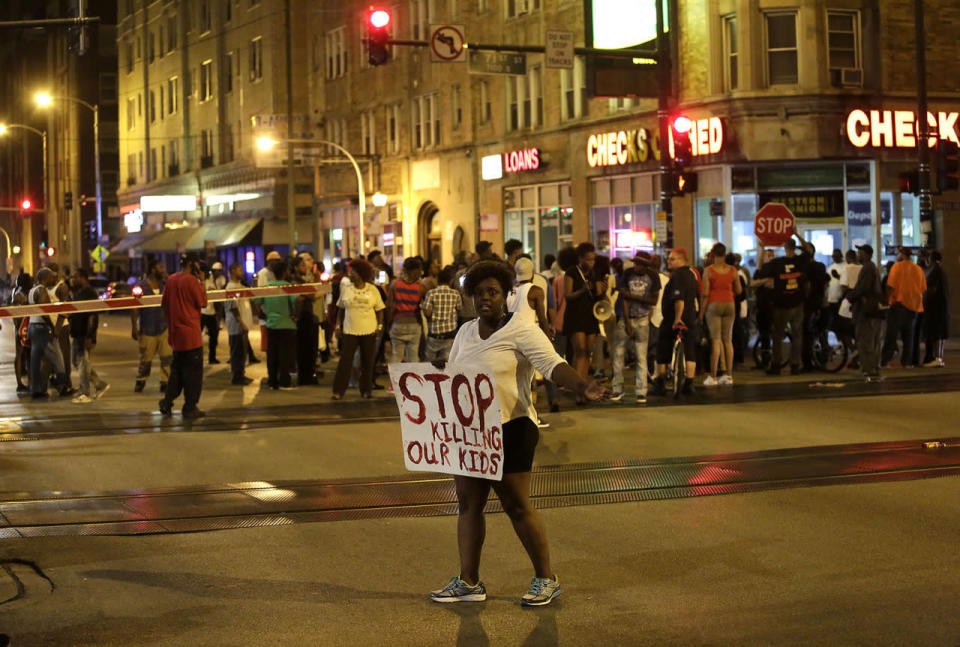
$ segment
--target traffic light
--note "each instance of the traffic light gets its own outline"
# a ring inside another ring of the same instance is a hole
[[[86,207],[88,198],[87,198],[86,194],[81,194],[80,197],[80,206],[82,207]]]
[[[919,173],[916,169],[911,171],[898,173],[898,182],[900,193],[910,193],[914,195],[919,195]]]
[[[692,193],[696,193],[698,188],[698,178],[697,173],[685,171],[672,171],[667,174],[666,179],[667,185],[666,187],[668,196],[681,196]]]
[[[941,139],[938,143],[938,155],[937,186],[940,192],[955,191],[960,190],[960,148],[957,144],[950,140]]]
[[[31,212],[32,207],[32,201],[26,198],[21,201],[21,210],[25,213]]]
[[[72,192],[64,192],[64,210],[72,210],[73,206],[73,196]]]
[[[50,258],[54,257],[56,254],[56,250],[54,247],[50,246],[48,247],[47,247],[45,252],[47,257]]]
[[[691,135],[693,124],[689,118],[681,115],[672,120],[670,126],[673,144],[673,157],[677,166],[682,167],[689,163],[692,157],[692,148]]]
[[[391,21],[391,15],[387,10],[370,8],[366,16],[366,39],[369,63],[373,66],[378,66],[384,64],[390,59],[389,38],[389,28]]]

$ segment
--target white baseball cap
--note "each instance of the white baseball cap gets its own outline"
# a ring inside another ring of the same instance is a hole
[[[534,272],[534,266],[533,261],[527,258],[519,258],[516,262],[514,267],[518,281],[532,280]]]
[[[221,262],[217,261],[211,267],[212,270],[222,270],[223,266]]]

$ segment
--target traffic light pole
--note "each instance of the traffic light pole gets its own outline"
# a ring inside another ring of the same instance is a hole
[[[918,176],[921,231],[928,226],[930,230],[926,232],[926,247],[936,247],[935,232],[933,224],[931,177],[931,159],[929,141],[931,135],[927,117],[928,111],[925,48],[925,20],[923,0],[915,0],[915,32],[918,99],[918,121],[919,125],[918,140],[919,166]],[[939,142],[939,132],[936,138]]]
[[[663,2],[657,0],[656,5],[657,22],[658,76],[659,85],[657,114],[660,142],[660,193],[661,209],[666,215],[666,236],[663,244],[666,249],[672,248],[674,244],[672,197],[669,189],[671,184],[672,162],[669,152],[670,130],[670,109],[672,77],[671,70],[669,37],[665,29],[665,18],[663,10]]]

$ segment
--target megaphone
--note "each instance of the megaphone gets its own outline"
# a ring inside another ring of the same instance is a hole
[[[593,315],[601,323],[606,321],[614,315],[613,305],[608,300],[598,300],[593,307]]]

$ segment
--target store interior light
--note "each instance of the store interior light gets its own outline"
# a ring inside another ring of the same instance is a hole
[[[632,214],[628,213],[624,214],[623,218],[625,222],[631,222],[632,218]]]
[[[12,248],[12,253],[17,254],[21,253],[21,247],[18,245],[14,245]]]
[[[257,148],[261,151],[265,152],[269,151],[277,145],[277,141],[269,137],[263,137],[257,138]]]
[[[374,193],[372,197],[372,202],[375,207],[384,207],[387,203],[387,195],[379,191]]]

